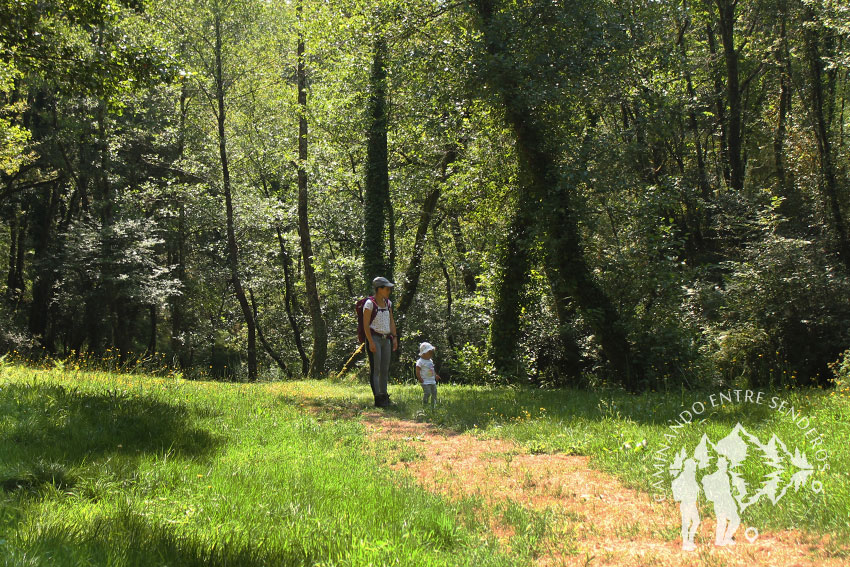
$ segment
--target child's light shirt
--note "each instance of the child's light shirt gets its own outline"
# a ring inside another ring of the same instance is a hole
[[[421,375],[423,385],[436,384],[436,373],[433,360],[428,360],[423,358],[419,358],[416,363],[416,366],[420,368],[420,377]]]

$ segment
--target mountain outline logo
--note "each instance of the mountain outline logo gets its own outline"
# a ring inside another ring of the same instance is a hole
[[[705,432],[691,455],[682,447],[669,464],[669,472],[672,478],[670,486],[675,501],[679,502],[682,518],[682,548],[688,552],[696,549],[694,538],[700,522],[697,504],[701,491],[707,501],[712,502],[717,520],[715,539],[716,546],[735,545],[734,536],[741,522],[741,515],[745,510],[765,497],[775,506],[793,485],[795,493],[805,486],[815,470],[805,454],[795,447],[793,454],[775,433],[766,443],[750,433],[738,422],[729,434],[714,444]],[[762,464],[770,469],[763,475],[761,484],[757,489],[748,485],[740,469],[752,455],[760,455]],[[758,538],[758,530],[750,526],[744,533],[748,541],[753,542]],[[815,493],[821,493],[824,487],[820,481],[812,480],[810,488]],[[700,478],[698,471],[707,471]]]

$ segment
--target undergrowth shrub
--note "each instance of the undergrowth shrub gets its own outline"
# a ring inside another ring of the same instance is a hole
[[[797,238],[785,238],[771,231],[764,239],[749,246],[740,261],[726,262],[727,274],[722,285],[704,285],[699,295],[706,301],[715,303],[713,309],[704,309],[707,341],[704,346],[706,355],[714,361],[723,380],[729,383],[737,382],[756,387],[761,386],[826,385],[829,375],[828,366],[846,346],[850,337],[850,281],[828,252],[810,241]]]
[[[452,362],[454,380],[461,383],[478,384],[492,384],[501,383],[502,380],[496,371],[492,360],[488,359],[486,349],[470,343],[466,343],[461,348],[456,351],[454,359]]]
[[[850,390],[850,349],[846,349],[836,361],[830,363],[829,367],[833,374],[832,382],[836,390],[844,392]]]

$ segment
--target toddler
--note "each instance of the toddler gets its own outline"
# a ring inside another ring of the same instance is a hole
[[[436,373],[433,361],[432,359],[435,351],[435,347],[427,342],[420,343],[419,352],[420,357],[416,363],[416,376],[423,389],[424,394],[423,399],[423,404],[427,405],[430,399],[432,406],[436,405],[437,397],[437,390],[436,383],[439,377]]]

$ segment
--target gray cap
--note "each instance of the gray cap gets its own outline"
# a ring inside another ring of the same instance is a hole
[[[395,285],[387,279],[379,276],[373,279],[372,283],[372,287],[376,289],[380,287],[390,287],[391,289]]]

